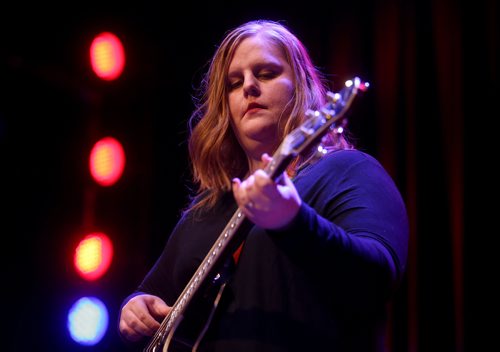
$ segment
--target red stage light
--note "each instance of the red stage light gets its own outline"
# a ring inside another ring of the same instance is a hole
[[[97,76],[104,80],[113,80],[119,77],[124,69],[125,61],[125,54],[123,46],[119,38],[111,32],[104,32],[96,36],[91,45],[90,50],[90,58],[92,67]]]
[[[121,176],[125,166],[125,154],[122,146],[119,141],[112,137],[105,137],[97,142],[92,149],[90,156],[89,165],[91,174],[97,183],[103,186],[112,186]]]
[[[103,233],[98,232],[92,233],[84,237],[84,239],[80,241],[75,251],[74,260],[74,264],[77,271],[84,279],[91,281],[98,279],[107,271],[111,263],[113,255],[113,248],[111,240]]]

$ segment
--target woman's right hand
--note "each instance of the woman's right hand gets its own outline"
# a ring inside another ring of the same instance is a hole
[[[140,294],[130,299],[122,308],[120,316],[119,329],[121,335],[126,339],[133,342],[139,341],[145,336],[152,336],[160,326],[159,320],[160,321],[170,312],[171,308],[160,298],[156,296],[147,294]]]

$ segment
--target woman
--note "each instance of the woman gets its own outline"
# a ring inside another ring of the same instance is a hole
[[[404,203],[390,176],[374,158],[354,148],[343,136],[333,132],[323,140],[329,153],[317,159],[312,153],[293,159],[281,177],[274,180],[264,171],[285,136],[304,121],[308,109],[320,109],[324,104],[326,88],[302,43],[282,24],[264,20],[245,23],[229,32],[216,51],[203,83],[203,94],[192,116],[189,149],[197,193],[170,236],[162,254],[136,291],[125,300],[121,311],[119,329],[122,336],[128,341],[143,341],[144,337],[153,335],[236,210],[240,209],[251,223],[228,279],[213,317],[197,346],[202,351],[384,351],[386,307],[404,272],[407,252],[408,226]],[[188,319],[182,322],[190,331]]]

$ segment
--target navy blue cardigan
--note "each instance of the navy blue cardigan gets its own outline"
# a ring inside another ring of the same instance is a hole
[[[291,225],[280,231],[268,231],[254,225],[249,232],[237,265],[228,282],[214,318],[200,348],[201,351],[257,351],[384,351],[387,306],[404,273],[407,255],[408,237],[408,220],[405,206],[399,191],[386,171],[374,158],[358,150],[344,150],[331,153],[301,171],[293,181],[304,202]],[[169,305],[173,304],[237,208],[231,193],[227,193],[215,208],[195,218],[191,213],[184,214],[170,236],[162,254],[138,288],[136,293],[144,292],[162,297]]]

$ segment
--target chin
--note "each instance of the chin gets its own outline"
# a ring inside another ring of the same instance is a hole
[[[276,125],[272,124],[251,123],[246,126],[242,132],[245,138],[252,140],[261,141],[276,141],[277,136],[277,132]]]

